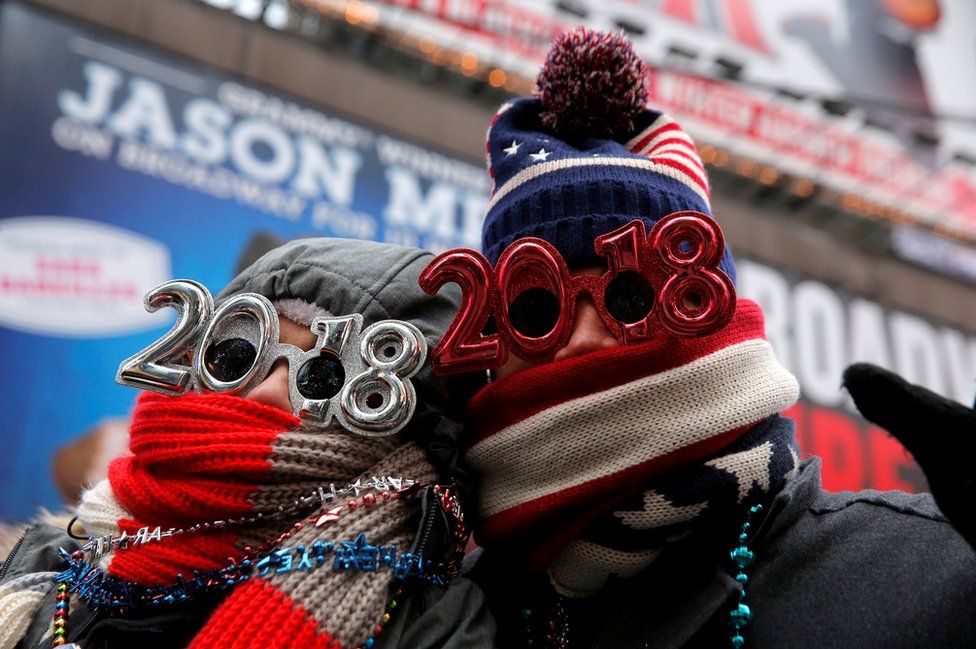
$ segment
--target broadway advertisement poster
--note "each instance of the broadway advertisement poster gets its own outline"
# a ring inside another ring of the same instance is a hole
[[[88,432],[122,426],[136,391],[113,384],[119,362],[157,339],[174,321],[172,309],[149,315],[141,304],[144,292],[168,278],[194,278],[216,294],[244,263],[280,240],[310,236],[333,236],[384,240],[437,250],[458,245],[478,245],[489,180],[484,170],[327,112],[17,3],[0,1],[0,364],[0,412],[0,521],[30,518],[40,506],[57,507],[61,499],[51,475],[58,449]],[[103,447],[97,454],[106,457],[123,449]]]

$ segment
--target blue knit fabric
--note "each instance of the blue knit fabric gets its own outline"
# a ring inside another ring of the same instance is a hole
[[[496,194],[505,193],[489,207],[483,226],[482,250],[494,264],[505,248],[516,239],[532,236],[541,238],[553,244],[570,264],[586,264],[599,260],[592,247],[595,238],[639,218],[650,227],[662,217],[675,211],[692,210],[712,215],[705,200],[686,184],[670,176],[643,169],[618,165],[572,166],[572,160],[604,158],[647,160],[647,155],[631,153],[623,143],[608,139],[590,138],[568,141],[556,137],[540,122],[541,101],[537,98],[520,98],[508,103],[498,114],[489,131],[488,154]],[[506,191],[506,184],[519,174],[531,174],[533,166],[567,160],[568,168],[547,172]],[[635,135],[648,128],[661,114],[647,109],[637,120]],[[735,282],[735,266],[727,247],[720,266]]]

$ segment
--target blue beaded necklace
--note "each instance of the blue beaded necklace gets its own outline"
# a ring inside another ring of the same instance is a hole
[[[750,506],[738,537],[738,545],[730,551],[730,558],[738,569],[735,579],[740,585],[740,590],[737,604],[731,610],[729,616],[733,631],[730,637],[730,644],[733,649],[741,649],[745,646],[744,630],[752,618],[752,610],[746,602],[747,595],[746,586],[749,580],[747,569],[754,561],[754,552],[750,550],[747,544],[750,539],[750,531],[753,517],[761,512],[764,507],[760,504]]]

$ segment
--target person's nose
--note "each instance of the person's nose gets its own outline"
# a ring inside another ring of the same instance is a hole
[[[278,408],[287,412],[293,411],[289,393],[289,366],[285,359],[281,358],[273,365],[272,369],[263,381],[248,393],[246,398],[260,403]]]
[[[566,345],[555,353],[554,360],[563,360],[595,351],[617,347],[619,343],[613,334],[607,329],[589,295],[581,294],[576,305],[573,331]]]

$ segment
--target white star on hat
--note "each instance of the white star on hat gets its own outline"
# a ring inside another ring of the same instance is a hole
[[[547,152],[544,147],[536,153],[529,155],[533,160],[538,162],[546,160],[550,154],[550,152]]]
[[[513,155],[513,154],[517,153],[520,146],[520,144],[513,140],[512,144],[508,147],[502,150],[509,156]]]

